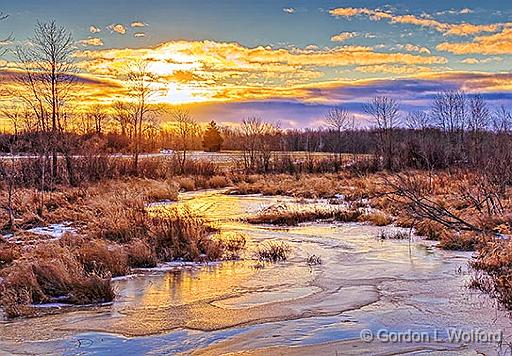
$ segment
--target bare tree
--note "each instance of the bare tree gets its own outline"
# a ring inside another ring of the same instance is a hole
[[[501,105],[499,109],[495,111],[493,116],[492,121],[493,130],[499,133],[509,133],[512,128],[512,114],[505,106]]]
[[[104,105],[98,104],[90,107],[87,113],[88,119],[94,123],[94,127],[95,133],[100,134],[103,132],[104,125],[105,125],[109,117],[109,115]]]
[[[259,167],[267,171],[270,161],[271,149],[270,138],[280,129],[269,123],[263,122],[261,118],[256,116],[244,119],[241,124],[242,146],[245,170],[252,171]]]
[[[118,123],[120,130],[120,134],[125,137],[129,132],[129,136],[131,136],[130,124],[131,124],[133,113],[136,110],[133,110],[131,103],[127,102],[120,101],[116,101],[112,104],[113,114],[113,119]]]
[[[135,172],[138,173],[139,160],[139,156],[141,149],[143,125],[148,116],[153,112],[155,112],[155,108],[150,105],[150,100],[158,91],[154,84],[155,76],[149,69],[149,60],[138,60],[127,65],[127,80],[129,88],[129,94],[133,101],[132,123],[134,131],[134,141],[133,164]]]
[[[400,115],[400,107],[397,101],[391,98],[384,96],[377,96],[368,103],[363,106],[363,110],[371,117],[377,129],[379,140],[379,150],[384,159],[386,168],[390,170],[393,169],[394,149],[394,129],[399,125]]]
[[[464,138],[464,133],[467,127],[467,111],[466,113],[467,99],[466,94],[462,91],[446,91],[435,94],[433,103],[431,113],[433,119],[442,130],[447,133],[453,143],[462,143]]]
[[[417,130],[423,130],[429,127],[430,126],[430,122],[429,117],[427,113],[423,111],[414,111],[409,113],[408,113],[405,119],[406,126],[410,129]]]
[[[75,48],[71,34],[66,28],[57,25],[54,20],[46,23],[38,22],[35,28],[33,37],[29,39],[30,46],[16,48],[16,52],[24,72],[16,80],[26,89],[18,94],[29,105],[30,105],[41,122],[41,128],[51,133],[50,146],[52,157],[52,177],[56,177],[57,169],[58,134],[62,129],[63,106],[72,94],[72,89],[76,83],[78,69],[74,62],[74,56]]]
[[[354,126],[354,118],[346,108],[341,106],[337,106],[330,109],[326,114],[325,119],[327,123],[331,130],[335,132],[336,136],[335,150],[338,156],[338,161],[341,162],[342,153],[343,147],[342,136],[344,131]]]
[[[198,126],[188,111],[182,108],[176,108],[171,112],[171,116],[176,126],[177,133],[178,143],[177,147],[179,151],[178,156],[178,160],[180,167],[180,172],[184,174],[187,153],[190,148],[193,139],[197,134],[198,130]]]
[[[486,102],[481,94],[476,94],[469,99],[468,129],[473,133],[483,131],[489,128],[490,118],[490,111]]]

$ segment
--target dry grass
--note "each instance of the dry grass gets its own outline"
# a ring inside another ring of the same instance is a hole
[[[489,242],[481,248],[478,256],[470,265],[476,272],[471,280],[470,287],[476,288],[484,292],[488,293],[495,298],[504,306],[508,309],[512,309],[512,241],[497,241]]]
[[[341,222],[368,222],[378,226],[384,226],[392,223],[392,219],[385,213],[378,211],[374,211],[367,213],[363,208],[348,208],[337,206],[330,206],[326,207],[312,206],[295,207],[286,205],[276,205],[268,208],[253,216],[246,218],[246,221],[253,224],[269,224],[289,226],[295,226],[304,222],[312,222],[322,220],[329,220]]]
[[[264,262],[271,262],[273,263],[282,261],[286,261],[290,252],[291,252],[291,248],[284,242],[280,242],[270,241],[268,242],[264,242],[259,245],[256,251],[256,255],[259,261]]]
[[[306,263],[307,261],[308,266],[310,266],[321,265],[322,263],[321,257],[313,254],[314,255],[308,256]]]
[[[410,236],[408,233],[401,231],[396,231],[392,232],[383,230],[379,232],[379,239],[384,240],[406,240],[410,238]]]
[[[86,272],[93,273],[103,276],[110,276],[114,277],[126,275],[129,272],[130,268],[128,261],[128,256],[125,250],[122,246],[115,244],[110,244],[103,240],[93,240],[91,241],[83,242],[78,246],[76,248],[76,253],[80,262],[83,266]]]
[[[218,241],[221,245],[223,250],[223,254],[222,258],[226,260],[236,260],[240,258],[240,254],[245,248],[247,241],[247,237],[243,234],[235,232],[229,232],[227,233],[221,233],[216,235]]]
[[[149,242],[142,239],[138,239],[136,240],[132,240],[129,245],[125,245],[125,249],[127,256],[129,266],[135,268],[148,268],[157,267],[158,259],[155,252],[153,248],[149,243]]]
[[[19,245],[2,241],[0,239],[0,269],[9,265],[18,258],[19,258],[21,253],[21,249]]]
[[[77,255],[70,247],[56,243],[51,244],[41,244],[28,251],[19,259],[0,271],[3,281],[0,285],[0,304],[8,317],[14,317],[30,313],[30,304],[57,301],[62,301],[77,304],[85,304],[105,302],[113,300],[114,294],[110,282],[110,276],[99,276],[94,273],[87,272]]]
[[[383,226],[390,225],[393,221],[391,217],[387,214],[383,212],[379,211],[372,211],[370,212],[365,214],[361,216],[360,221],[365,221],[377,226]]]
[[[182,209],[172,208],[153,217],[150,222],[151,226],[151,232],[149,240],[150,245],[154,248],[158,259],[164,261],[169,261],[177,259],[182,259],[192,261],[214,260],[218,259],[222,256],[223,252],[222,244],[218,241],[211,238],[217,230],[209,225],[203,220],[193,215],[191,211],[186,208]]]
[[[474,251],[478,249],[482,245],[485,243],[485,239],[482,236],[476,235],[473,233],[454,233],[441,237],[440,241],[438,246],[443,249],[447,250],[466,251]]]
[[[169,209],[164,213],[153,215],[146,210],[145,204],[156,199],[161,200],[176,199],[178,187],[168,182],[161,182],[145,179],[131,179],[122,181],[111,181],[83,188],[63,188],[60,192],[46,193],[44,209],[37,211],[39,197],[35,191],[25,190],[16,196],[20,202],[29,203],[23,208],[17,205],[17,209],[23,209],[24,225],[29,226],[52,222],[71,221],[78,230],[78,235],[61,237],[58,241],[37,243],[22,249],[14,244],[0,241],[0,304],[8,317],[28,315],[34,310],[29,305],[57,300],[77,304],[102,303],[113,299],[114,295],[110,282],[111,277],[128,274],[131,268],[154,267],[157,263],[179,259],[198,261],[214,260],[237,253],[245,245],[245,241],[234,239],[227,244],[211,238],[217,231],[187,210]]]

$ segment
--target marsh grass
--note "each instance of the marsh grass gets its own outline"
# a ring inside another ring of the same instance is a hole
[[[223,233],[222,232],[213,237],[221,244],[223,250],[223,254],[222,258],[226,260],[239,260],[241,252],[245,249],[247,243],[247,239],[246,235],[237,232],[233,232]]]
[[[346,222],[368,222],[380,226],[390,225],[392,219],[384,213],[377,211],[368,212],[362,208],[348,208],[340,205],[328,206],[317,206],[313,205],[309,206],[307,204],[303,206],[280,205],[272,206],[251,217],[246,218],[246,221],[252,224],[268,224],[288,226],[295,226],[301,223],[325,220],[329,221]]]
[[[485,244],[487,240],[483,236],[473,233],[458,233],[454,232],[454,233],[444,235],[440,240],[438,247],[439,247],[445,250],[468,251],[474,251]]]
[[[308,257],[306,261],[306,262],[308,266],[312,266],[321,265],[322,263],[321,257],[314,254],[309,256]]]
[[[507,240],[505,241],[497,241],[489,242],[480,248],[478,256],[472,261],[470,265],[475,272],[472,277],[469,286],[480,290],[496,298],[501,305],[510,310],[512,309],[512,242]]]
[[[389,231],[381,230],[378,236],[380,240],[406,240],[410,239],[410,234],[403,231]]]
[[[256,254],[257,259],[261,262],[270,262],[274,263],[284,261],[286,261],[290,252],[291,252],[291,247],[287,243],[283,242],[268,241],[262,243],[257,247]]]
[[[139,191],[129,182],[126,190],[115,189],[109,191],[109,187],[95,187],[91,190],[72,195],[74,204],[69,205],[69,195],[59,194],[53,211],[59,214],[67,206],[79,227],[77,235],[66,235],[55,241],[38,241],[21,249],[15,243],[0,241],[0,305],[9,318],[33,313],[31,305],[56,301],[78,304],[104,303],[113,300],[114,294],[111,283],[111,277],[127,275],[132,268],[153,267],[159,263],[180,259],[192,261],[210,261],[237,254],[245,245],[245,239],[235,238],[223,243],[211,237],[219,231],[187,209],[170,208],[156,215],[148,213],[144,204],[155,191],[151,189]],[[84,205],[78,207],[76,201]]]

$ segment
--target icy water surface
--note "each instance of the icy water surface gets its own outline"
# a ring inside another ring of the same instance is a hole
[[[173,263],[155,269],[138,271],[136,275],[114,281],[118,296],[112,305],[68,312],[55,315],[0,324],[0,353],[12,354],[119,355],[192,353],[213,355],[242,352],[246,354],[393,354],[397,353],[510,354],[506,341],[511,340],[512,325],[508,316],[497,310],[488,297],[467,289],[467,262],[472,254],[441,251],[424,241],[380,240],[378,236],[382,228],[360,224],[338,224],[318,223],[289,228],[247,225],[237,220],[277,203],[293,203],[293,198],[250,196],[231,196],[211,191],[183,194],[180,203],[218,225],[224,231],[242,232],[250,238],[244,261],[200,265]],[[255,246],[265,240],[285,241],[293,248],[288,261],[255,269],[256,261],[251,259]],[[473,339],[451,340],[450,330],[503,332],[503,343],[477,341]],[[422,333],[423,339],[418,342],[385,342],[385,336],[375,337],[382,330],[390,335],[411,332]],[[307,258],[312,255],[320,256],[322,265],[308,266]],[[361,331],[366,329],[375,336],[372,342],[360,340]],[[153,205],[154,210],[166,207]]]

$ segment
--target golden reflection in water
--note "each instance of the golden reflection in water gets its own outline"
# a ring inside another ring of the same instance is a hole
[[[237,197],[227,195],[220,193],[203,193],[186,193],[183,200],[176,203],[152,206],[147,210],[152,214],[161,214],[172,210],[183,213],[189,212],[196,216],[204,219],[208,222],[218,223],[223,221],[241,218],[247,213],[248,203]]]
[[[200,301],[207,301],[216,299],[221,296],[233,293],[235,288],[240,285],[257,271],[247,262],[226,262],[216,266],[206,266],[194,271],[187,270],[167,272],[162,278],[153,280],[153,284],[146,290],[141,301],[141,306],[150,308],[154,307],[184,305],[194,303]]]
[[[159,330],[174,327],[182,327],[193,321],[216,324],[229,322],[231,320],[217,320],[226,318],[224,311],[209,305],[210,302],[236,295],[243,290],[243,286],[252,276],[260,271],[254,268],[252,261],[243,261],[233,262],[229,261],[218,264],[189,269],[177,270],[154,276],[134,279],[126,283],[135,285],[125,289],[136,295],[125,295],[130,301],[130,307],[120,310],[126,316],[114,322],[114,328],[136,333],[152,330]]]

